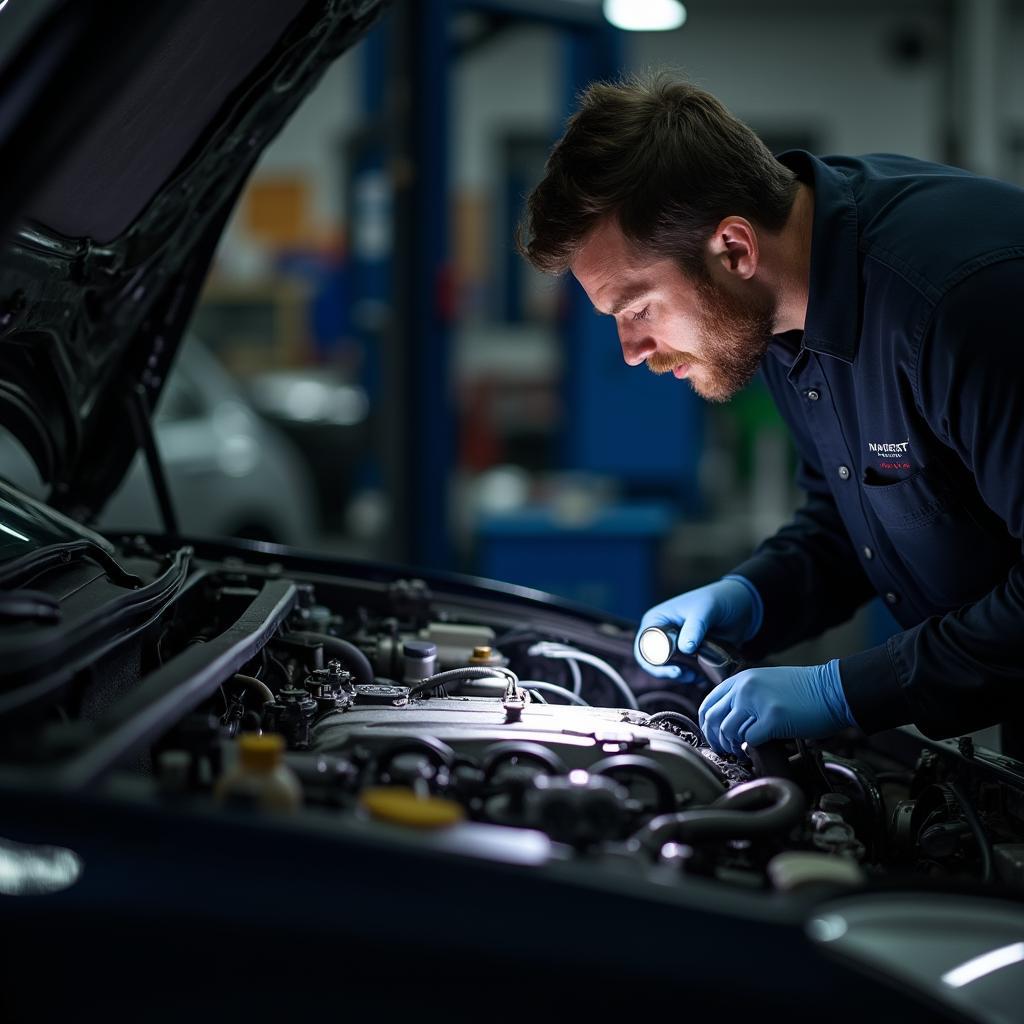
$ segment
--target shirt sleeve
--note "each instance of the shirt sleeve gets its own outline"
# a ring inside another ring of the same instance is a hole
[[[759,545],[751,557],[731,571],[751,581],[762,598],[764,612],[761,629],[743,648],[748,657],[758,658],[783,649],[848,619],[864,602],[875,595],[856,554],[821,469],[813,443],[803,435],[800,423],[788,422],[799,451],[797,482],[806,494],[806,500],[791,521]]]
[[[1005,260],[978,270],[950,291],[935,309],[918,352],[916,400],[920,411],[938,438],[952,449],[975,478],[979,494],[1018,543],[1024,534],[1024,329],[1021,325],[1020,296],[1024,288],[1024,258]],[[976,601],[893,636],[884,645],[841,660],[843,686],[856,721],[868,732],[910,722],[935,739],[961,734],[1018,716],[1024,708],[1024,561],[1018,560],[992,589]],[[971,558],[969,551],[937,552],[936,557]]]

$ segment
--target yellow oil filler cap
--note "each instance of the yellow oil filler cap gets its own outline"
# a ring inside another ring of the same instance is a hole
[[[460,804],[444,798],[432,796],[419,796],[409,787],[368,787],[360,796],[360,805],[370,816],[379,821],[422,829],[439,829],[453,826],[464,820],[466,814]]]
[[[262,734],[242,733],[238,739],[238,752],[240,765],[247,770],[261,772],[270,771],[282,763],[285,749],[284,739],[280,735],[269,733]]]

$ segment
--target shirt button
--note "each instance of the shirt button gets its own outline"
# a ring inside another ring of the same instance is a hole
[[[848,480],[850,476],[850,469],[844,465],[840,465],[837,470],[839,478],[843,480]]]
[[[889,591],[884,596],[886,602],[890,605],[895,605],[899,600],[899,596],[895,592]]]
[[[817,401],[820,397],[820,393],[816,390],[812,389],[807,392],[807,398],[811,401]]]
[[[862,551],[863,555],[866,560],[871,560],[874,556],[874,552],[870,546],[863,546]]]

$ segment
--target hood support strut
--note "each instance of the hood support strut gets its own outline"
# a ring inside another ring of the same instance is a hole
[[[165,531],[173,537],[179,536],[176,514],[164,471],[155,440],[146,389],[139,383],[132,389],[127,398],[128,412],[136,440],[143,452]]]

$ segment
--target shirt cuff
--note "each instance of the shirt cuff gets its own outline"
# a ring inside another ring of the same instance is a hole
[[[791,624],[787,611],[788,603],[792,598],[791,586],[785,576],[779,572],[777,560],[767,555],[756,553],[732,571],[727,578],[739,579],[746,583],[758,597],[758,628],[748,639],[752,645],[744,652],[751,658],[758,659],[771,651],[779,648],[778,638],[785,635]]]
[[[912,711],[901,686],[888,643],[841,659],[839,663],[841,684],[852,716],[863,731],[869,734],[910,723],[913,719]]]
[[[733,573],[723,576],[722,580],[731,580],[741,583],[748,591],[752,605],[751,623],[746,634],[742,639],[743,644],[754,638],[760,630],[764,615],[764,605],[760,593],[754,584],[743,575]]]

